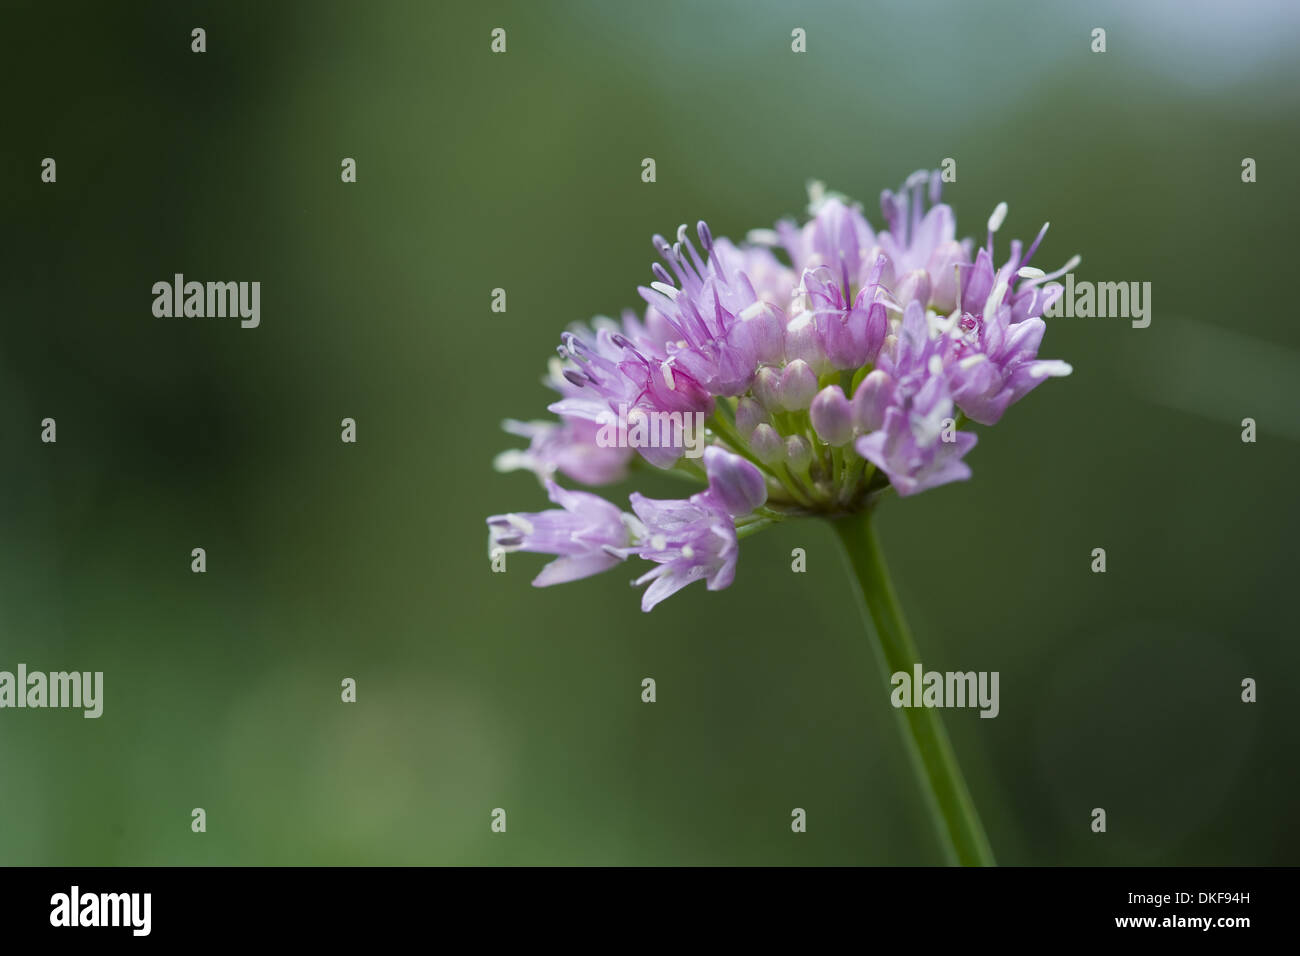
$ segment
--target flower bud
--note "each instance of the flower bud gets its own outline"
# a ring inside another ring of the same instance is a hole
[[[807,311],[803,311],[793,317],[786,326],[784,346],[785,357],[788,362],[803,360],[816,372],[829,372],[830,367],[813,314]]]
[[[704,451],[704,461],[710,490],[719,504],[732,516],[748,514],[765,503],[767,498],[767,489],[764,477],[754,465],[744,458],[715,446],[711,446]]]
[[[750,435],[758,425],[769,421],[766,410],[754,399],[747,397],[743,397],[739,400],[735,413],[735,421],[737,428],[741,435]]]
[[[779,389],[780,406],[787,410],[794,411],[807,409],[817,391],[818,380],[816,375],[804,360],[796,360],[785,367],[781,375]]]
[[[850,404],[839,385],[831,385],[821,391],[813,400],[810,407],[811,422],[819,437],[832,446],[841,446],[848,443],[853,435],[853,424]]]
[[[739,323],[733,334],[746,353],[753,355],[758,363],[780,362],[784,351],[784,325],[781,314],[768,303],[760,300],[742,310],[738,315]]]
[[[927,266],[932,285],[930,304],[943,315],[956,309],[958,284],[955,270],[958,265],[967,263],[968,257],[961,244],[952,239],[941,244],[933,253]],[[904,308],[907,303],[899,301]]]
[[[784,460],[785,454],[784,444],[779,434],[771,425],[764,423],[756,427],[750,438],[750,446],[757,458],[766,465],[774,465]]]
[[[764,366],[759,369],[751,386],[752,393],[761,405],[769,411],[779,411],[782,407],[779,399],[780,389],[781,373],[771,366]]]
[[[886,372],[877,369],[869,373],[859,385],[852,400],[852,422],[861,431],[865,433],[877,430],[883,426],[885,411],[893,389],[893,380]]]
[[[803,435],[790,435],[785,442],[785,457],[793,468],[800,470],[807,468],[812,461],[812,449],[808,440]]]
[[[923,308],[928,306],[931,296],[931,282],[928,273],[924,270],[914,270],[906,275],[897,285],[894,291],[894,297],[899,307],[905,309],[908,304],[913,301],[918,301]]]

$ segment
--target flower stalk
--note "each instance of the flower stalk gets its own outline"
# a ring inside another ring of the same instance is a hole
[[[928,707],[895,708],[909,757],[926,798],[931,818],[949,864],[972,866],[996,866],[993,853],[938,711]],[[869,618],[877,657],[882,667],[887,686],[893,673],[910,673],[920,660],[887,569],[872,519],[872,509],[834,519],[831,523],[842,544],[853,579],[857,584],[865,620]]]

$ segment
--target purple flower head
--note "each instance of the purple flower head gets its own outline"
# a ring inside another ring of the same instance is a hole
[[[810,189],[812,218],[802,228],[786,219],[777,225],[777,239],[783,246],[795,268],[799,272],[826,267],[836,276],[846,271],[851,283],[858,286],[875,257],[872,252],[876,244],[876,237],[858,205],[850,205],[837,195],[827,196],[821,183],[812,183]]]
[[[713,411],[713,397],[695,378],[677,366],[675,359],[666,354],[645,327],[626,319],[621,330],[604,323],[597,326],[593,339],[573,330],[564,333],[559,351],[561,358],[567,360],[561,373],[568,386],[565,397],[549,406],[549,410],[562,416],[581,418],[602,425],[621,412],[707,414]],[[671,467],[684,449],[670,446],[637,447],[643,457],[658,467]]]
[[[696,230],[708,260],[701,259],[684,226],[679,227],[676,243],[670,245],[662,236],[654,237],[656,247],[672,273],[656,262],[653,271],[658,280],[637,291],[661,315],[674,334],[665,349],[668,360],[715,396],[736,396],[745,393],[761,362],[775,360],[781,355],[784,321],[775,305],[759,297],[745,270],[747,259],[725,240],[715,242],[705,223],[700,222]]]
[[[1039,316],[1060,295],[1061,287],[1049,281],[1078,265],[1078,256],[1050,276],[1028,265],[1049,227],[1045,224],[1025,254],[1019,240],[1012,240],[1010,258],[995,271],[992,256],[993,237],[1006,217],[1006,204],[1000,204],[988,221],[988,245],[980,250],[973,265],[958,268],[962,307],[949,318],[943,350],[943,364],[955,402],[972,421],[988,425],[998,422],[1006,409],[1048,378],[1069,375],[1072,366],[1059,360],[1038,360],[1037,353],[1047,325]]]
[[[1046,326],[1042,314],[1063,290],[1052,280],[1077,265],[1077,258],[1050,275],[1029,264],[1046,235],[1046,225],[1027,248],[1015,239],[999,266],[993,249],[1007,209],[1000,203],[988,219],[983,243],[957,238],[954,211],[940,201],[939,173],[919,172],[882,198],[883,231],[875,231],[860,206],[813,183],[807,222],[781,221],[738,245],[714,235],[702,221],[692,233],[680,226],[673,242],[656,235],[653,281],[639,290],[647,308],[565,331],[546,382],[560,395],[549,407],[559,421],[506,425],[530,445],[498,456],[498,468],[527,468],[543,478],[558,510],[489,518],[492,551],[529,550],[555,555],[535,583],[544,585],[594,574],[634,557],[654,565],[635,582],[648,585],[641,604],[646,611],[696,579],[720,590],[733,581],[741,539],[773,523],[807,515],[835,517],[872,508],[891,492],[903,497],[972,476],[966,457],[977,441],[967,422],[990,425],[1043,380],[1070,373],[1067,363],[1037,357]],[[551,479],[558,474],[590,486],[618,480],[647,464],[696,482],[697,492],[672,501],[631,494],[631,514],[589,493],[563,490]],[[648,446],[607,441],[611,415],[634,420],[669,419],[682,439]],[[704,422],[692,443],[684,431],[687,422]]]
[[[728,587],[734,578],[738,549],[736,520],[760,508],[767,499],[766,481],[759,469],[743,458],[715,446],[705,450],[704,458],[709,488],[684,500],[654,500],[635,493],[630,498],[637,520],[633,525],[635,544],[617,551],[620,556],[636,556],[659,565],[635,580],[635,585],[650,584],[641,601],[645,612],[693,581],[705,580],[710,591]]]
[[[924,306],[947,312],[956,306],[957,269],[969,263],[971,242],[957,242],[955,219],[951,208],[939,202],[942,182],[939,172],[919,171],[910,176],[898,193],[886,190],[881,196],[881,208],[890,229],[879,238],[883,253],[894,263],[898,280],[892,288],[899,310],[904,309],[913,300]]]
[[[531,471],[543,479],[551,478],[558,472],[582,484],[597,486],[615,482],[625,478],[633,451],[628,448],[602,446],[596,440],[599,427],[595,422],[585,418],[564,417],[558,422],[521,422],[509,420],[502,424],[505,431],[530,440],[527,450],[510,450],[500,453],[494,462],[498,471],[522,469]]]
[[[956,232],[955,218],[950,207],[938,202],[941,192],[941,178],[938,171],[930,172],[922,170],[911,175],[897,194],[886,189],[881,195],[881,209],[890,229],[879,238],[882,251],[894,264],[898,274],[927,268],[944,245],[954,241]]]
[[[972,472],[962,459],[978,441],[974,434],[957,430],[954,404],[942,377],[937,375],[922,379],[909,377],[902,383],[896,382],[885,408],[881,427],[856,439],[855,451],[888,475],[891,484],[900,496],[908,496],[949,482],[968,479]]]
[[[635,580],[635,585],[650,584],[642,597],[642,610],[648,612],[663,600],[694,581],[705,580],[709,591],[729,587],[734,578],[738,552],[736,529],[731,516],[707,493],[698,494],[687,500],[654,500],[635,493],[631,497],[632,507],[643,527],[639,529],[637,545],[625,551],[659,565]]]
[[[957,431],[953,397],[943,371],[942,338],[933,332],[932,313],[926,313],[915,300],[907,308],[898,336],[881,355],[879,365],[861,384],[855,399],[857,421],[871,429],[855,441],[856,452],[884,472],[900,496],[907,496],[952,481],[968,479],[971,469],[961,460],[977,441],[973,433]]]
[[[953,397],[964,413],[973,421],[987,425],[997,424],[1007,408],[1049,377],[1070,375],[1071,365],[1058,360],[1039,360],[1036,355],[1047,325],[1041,318],[1029,318],[1013,324],[1009,305],[1004,303],[977,315],[963,313],[957,317],[949,335],[946,368]]]
[[[551,480],[546,485],[550,499],[562,508],[533,513],[513,513],[488,517],[490,556],[518,551],[526,551],[557,555],[532,582],[540,587],[573,581],[607,570],[623,560],[617,549],[626,547],[631,537],[622,512],[603,498],[591,493],[564,489]]]
[[[806,299],[820,355],[824,355],[830,368],[837,370],[857,369],[874,360],[889,327],[880,279],[888,266],[888,260],[881,254],[865,275],[865,284],[854,294],[847,267],[843,265],[837,276],[825,267],[804,271],[800,290]]]

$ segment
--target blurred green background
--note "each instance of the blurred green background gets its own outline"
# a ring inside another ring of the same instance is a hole
[[[1294,316],[1297,119],[1296,12],[1285,3],[1098,5],[678,2],[6,4],[0,50],[5,76],[0,417],[6,447],[0,503],[0,669],[105,671],[105,713],[0,710],[0,864],[914,864],[940,861],[832,535],[817,522],[792,523],[745,541],[734,587],[714,594],[696,585],[644,616],[624,569],[558,589],[530,588],[542,558],[512,555],[506,575],[489,572],[484,516],[547,506],[531,476],[492,471],[503,417],[541,418],[550,396],[538,380],[565,324],[634,305],[654,257],[649,236],[701,218],[731,237],[803,211],[809,177],[859,198],[879,226],[878,192],[953,156],[959,181],[946,189],[963,235],[979,235],[998,200],[1011,205],[1001,244],[1053,222],[1036,264],[1050,269],[1081,252],[1077,279],[1153,282],[1151,328],[1100,319],[1051,322],[1042,353],[1076,368],[1013,409],[969,457],[975,479],[884,507],[880,530],[927,667],[1001,671],[1001,716],[949,711],[948,725],[1001,862],[1016,864],[1298,863],[1294,597],[1300,336]],[[262,324],[152,317],[152,284],[177,272],[198,280],[261,280]],[[644,479],[612,490],[675,496],[676,483]],[[1109,833],[1089,832],[1091,808],[1107,808]],[[1089,573],[1092,548],[1107,548],[1109,573]],[[1259,703],[1239,702],[1244,676],[1259,680]],[[342,417],[358,420],[358,444],[339,442]],[[340,183],[341,158],[357,158],[358,183]],[[790,573],[791,548],[808,550],[808,573]],[[358,680],[358,703],[340,703],[341,678]],[[1240,182],[1242,157],[1258,160],[1258,184]],[[1089,52],[1094,26],[1108,29],[1108,53]],[[44,417],[58,419],[58,444],[39,442]],[[508,53],[489,53],[492,28],[507,29]],[[790,833],[791,808],[807,809],[808,833]],[[43,157],[57,159],[58,184],[39,182]],[[508,289],[508,313],[489,311],[492,288]],[[1259,420],[1258,443],[1240,442],[1244,416]],[[508,810],[508,834],[489,832],[494,807]],[[658,680],[658,703],[640,703],[644,676]],[[189,52],[194,26],[207,29],[207,54]],[[808,53],[790,53],[792,28],[807,30]],[[209,572],[190,573],[190,549],[202,546]],[[644,156],[657,159],[657,183],[639,181]],[[208,832],[190,833],[193,807],[207,810]]]

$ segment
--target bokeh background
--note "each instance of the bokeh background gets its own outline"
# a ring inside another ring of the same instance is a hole
[[[831,532],[814,521],[786,525],[745,541],[735,586],[717,594],[696,585],[645,616],[623,570],[554,590],[528,586],[543,559],[513,555],[506,575],[489,571],[484,516],[546,506],[531,475],[493,472],[501,419],[544,417],[543,367],[566,323],[635,306],[654,257],[649,236],[701,218],[731,237],[803,211],[810,177],[861,199],[877,225],[879,191],[953,156],[959,180],[946,191],[964,235],[980,235],[996,202],[1010,202],[1001,241],[1053,224],[1036,264],[1052,267],[1081,252],[1078,279],[1152,282],[1153,324],[1065,319],[1050,324],[1042,354],[1074,363],[981,437],[971,481],[886,505],[880,531],[927,667],[1001,671],[1001,716],[950,711],[947,723],[1001,862],[1016,864],[1297,864],[1295,549],[1300,333],[1295,319],[1298,12],[1290,3],[866,3],[331,2],[4,4],[0,383],[0,668],[103,670],[106,708],[98,721],[67,711],[0,710],[0,864],[926,864],[940,861]],[[199,280],[261,280],[262,324],[152,317],[152,284],[177,272]],[[613,489],[672,496],[677,484],[645,479]],[[358,444],[339,442],[342,417],[358,420]],[[1090,809],[1107,808],[1109,833],[1090,832]],[[358,183],[340,183],[341,158],[357,158]],[[1259,680],[1259,703],[1239,702],[1245,676]],[[57,158],[58,184],[39,182],[43,157]],[[1108,573],[1089,573],[1092,548],[1108,550]],[[190,550],[207,548],[208,573],[190,573]],[[341,678],[358,680],[358,703],[340,703]],[[808,833],[790,833],[791,808],[808,810]],[[508,53],[489,53],[492,28],[507,29]],[[808,573],[790,573],[791,548],[807,549]],[[39,442],[44,417],[57,418],[58,444]],[[508,810],[508,834],[489,832],[494,807]],[[1258,183],[1241,183],[1241,158],[1258,160]],[[1244,416],[1258,419],[1258,443],[1239,440]],[[207,29],[207,54],[189,52],[194,26]],[[507,288],[508,312],[489,311],[492,288]],[[658,703],[640,702],[644,676],[658,680]],[[807,30],[808,53],[790,52],[792,28]],[[1095,26],[1108,29],[1106,54],[1089,51]],[[657,159],[657,183],[639,181],[644,156]],[[207,833],[190,832],[193,807],[207,810]]]

